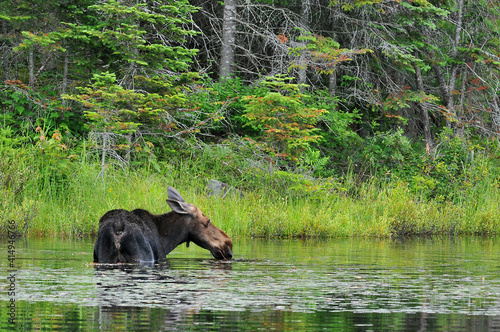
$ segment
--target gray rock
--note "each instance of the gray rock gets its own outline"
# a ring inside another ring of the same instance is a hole
[[[225,198],[229,195],[235,195],[238,197],[244,197],[243,192],[227,184],[214,179],[210,179],[208,185],[208,191],[210,195],[219,196],[223,198]]]

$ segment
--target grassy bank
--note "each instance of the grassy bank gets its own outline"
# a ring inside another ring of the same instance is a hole
[[[213,222],[233,237],[386,237],[398,235],[469,234],[482,234],[495,235],[500,227],[500,191],[496,182],[485,180],[468,189],[459,202],[424,199],[410,190],[407,183],[396,179],[388,182],[372,181],[358,182],[350,178],[333,181],[310,180],[302,184],[297,176],[291,177],[278,172],[266,173],[256,169],[249,176],[254,182],[252,186],[242,185],[245,196],[229,196],[224,198],[208,195],[206,186],[209,178],[223,174],[224,169],[213,169],[209,172],[201,172],[208,166],[195,161],[188,163],[162,163],[160,172],[146,167],[134,170],[108,169],[104,177],[99,177],[99,168],[95,165],[81,161],[74,163],[66,171],[64,176],[45,165],[42,171],[28,152],[13,151],[1,161],[2,177],[0,234],[5,237],[9,220],[14,220],[18,232],[27,236],[91,236],[96,234],[99,219],[106,211],[116,208],[145,208],[156,214],[171,211],[165,202],[167,185],[175,186],[188,202],[196,203]],[[300,185],[302,194],[296,194],[289,188]]]

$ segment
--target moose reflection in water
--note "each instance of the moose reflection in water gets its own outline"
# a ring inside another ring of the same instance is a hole
[[[169,186],[167,203],[173,211],[160,215],[155,215],[145,210],[139,209],[128,211],[122,209],[112,210],[105,213],[99,222],[98,236],[94,248],[94,262],[111,264],[118,263],[160,262],[165,260],[167,254],[180,244],[193,242],[203,248],[209,250],[216,259],[232,259],[232,242],[225,232],[214,226],[196,205],[186,203],[177,190]]]

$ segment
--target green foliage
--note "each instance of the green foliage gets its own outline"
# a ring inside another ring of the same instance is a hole
[[[340,44],[331,38],[318,35],[314,35],[301,31],[302,34],[296,38],[298,46],[291,47],[289,53],[297,59],[292,61],[289,69],[298,68],[304,69],[310,67],[320,74],[331,74],[335,72],[336,66],[340,65],[343,62],[352,61],[354,55],[364,54],[372,52],[370,49],[360,49],[354,50],[352,49],[340,48]]]
[[[301,154],[314,143],[318,142],[322,136],[317,134],[318,129],[313,126],[319,121],[319,117],[327,111],[314,108],[307,108],[302,100],[303,95],[298,84],[289,83],[293,78],[283,76],[267,77],[261,84],[269,88],[269,92],[262,97],[258,96],[247,96],[243,99],[248,102],[244,116],[248,121],[247,125],[261,132],[261,136],[256,143],[257,146],[268,152],[273,156],[298,162]]]
[[[228,134],[247,135],[252,136],[257,134],[257,131],[246,125],[248,121],[244,116],[245,108],[247,104],[244,97],[250,95],[263,97],[269,90],[264,86],[253,86],[246,84],[238,77],[234,77],[221,81],[215,81],[205,77],[201,84],[197,84],[189,96],[193,106],[201,110],[206,114],[219,114],[221,116],[210,130],[211,133],[223,136]]]
[[[168,121],[171,117],[170,113],[187,104],[185,94],[175,93],[170,95],[153,93],[147,94],[124,88],[116,83],[116,78],[114,74],[106,72],[101,74],[94,74],[94,83],[87,87],[79,88],[81,93],[76,95],[66,95],[65,98],[82,104],[85,108],[84,114],[89,119],[89,130],[106,135],[117,134],[121,137],[111,148],[118,151],[124,150],[128,160],[131,151],[135,151],[137,159],[132,161],[132,165],[139,165],[145,162],[149,165],[158,168],[156,157],[153,152],[154,144],[148,141],[143,141],[143,144],[135,143],[131,147],[131,135],[135,134],[139,127],[149,128],[153,131],[159,132],[162,130],[175,131],[177,123]],[[101,149],[104,162],[107,148],[105,141],[109,138],[104,137]]]
[[[386,173],[402,165],[405,160],[412,152],[410,141],[408,138],[403,135],[403,130],[399,128],[399,130],[382,133],[377,133],[372,137],[365,140],[365,145],[362,151],[364,161],[368,164],[370,168],[379,172]]]
[[[14,135],[14,131],[13,130],[10,126],[5,126],[4,124],[4,128],[0,127],[0,149],[3,148],[11,148],[18,147],[19,143],[21,142],[21,138]]]
[[[433,155],[425,155],[415,161],[416,165],[408,169],[421,171],[413,175],[411,179],[411,187],[415,192],[419,192],[426,198],[430,198],[440,201],[450,200],[458,202],[462,200],[464,196],[468,196],[468,192],[475,189],[478,184],[493,176],[491,164],[486,161],[483,155],[483,150],[480,146],[467,141],[463,138],[450,136],[448,131],[444,131],[438,138],[436,150]]]
[[[28,50],[35,47],[42,47],[46,51],[58,51],[65,52],[66,50],[57,43],[61,38],[61,34],[57,32],[53,32],[45,34],[41,33],[34,33],[27,31],[23,31],[22,34],[25,39],[19,45],[14,48],[14,51],[21,51]]]
[[[70,143],[69,139],[65,138],[59,130],[54,130],[52,134],[49,137],[41,127],[37,127],[36,131],[40,136],[32,151],[33,156],[36,161],[36,165],[40,175],[40,186],[43,188],[50,188],[57,190],[63,187],[73,169],[72,166],[77,156],[70,151],[69,147]]]
[[[113,0],[100,4],[89,6],[89,10],[95,11],[95,21],[88,25],[84,25],[76,23],[66,23],[69,29],[65,31],[65,37],[91,43],[97,43],[105,48],[99,52],[106,52],[112,61],[110,61],[115,68],[122,73],[130,65],[135,65],[145,77],[153,71],[164,70],[182,71],[187,69],[196,50],[172,45],[176,43],[183,42],[185,37],[196,33],[183,27],[190,22],[189,14],[197,10],[186,1],[158,1],[153,4],[139,3],[130,6],[117,1]],[[151,34],[159,34],[171,40],[172,44],[164,43],[160,40],[151,38]],[[136,75],[132,74],[127,80]]]
[[[452,136],[449,131],[445,131],[437,137],[435,150],[431,153],[424,153],[421,145],[412,143],[400,130],[395,132],[380,133],[365,140],[362,152],[362,156],[354,155],[354,162],[358,164],[357,173],[366,172],[386,181],[390,182],[396,179],[407,182],[411,192],[426,200],[434,200],[438,202],[452,201],[458,204],[476,190],[479,185],[488,179],[493,179],[498,176],[498,171],[486,157],[484,148],[463,138]]]
[[[128,90],[116,84],[116,76],[108,72],[100,74],[94,74],[94,82],[91,86],[80,88],[81,95],[67,95],[65,98],[76,101],[82,104],[87,108],[85,115],[90,121],[92,130],[102,131],[106,132],[110,131],[123,134],[135,132],[136,128],[140,125],[138,112],[144,102],[145,96],[132,90]],[[154,115],[155,110],[147,109],[145,113]]]
[[[297,166],[296,172],[304,174],[310,174],[314,176],[323,178],[327,178],[328,171],[328,167],[330,164],[330,156],[323,156],[319,150],[308,148],[305,152],[301,157]]]
[[[309,94],[301,93],[295,91],[291,93],[279,86],[272,88],[266,83],[254,86],[246,85],[238,77],[220,82],[207,79],[203,81],[203,85],[198,85],[190,97],[192,104],[207,114],[217,113],[221,115],[220,121],[214,122],[209,131],[217,136],[232,135],[229,140],[225,140],[223,144],[237,143],[238,137],[245,136],[247,141],[252,143],[254,151],[244,155],[246,159],[254,153],[258,154],[261,148],[270,157],[276,157],[275,151],[271,151],[272,146],[267,145],[263,139],[267,129],[264,123],[257,124],[256,120],[249,120],[247,114],[250,100],[260,101],[271,92],[281,91],[284,101],[296,94],[300,95],[299,103],[295,107],[314,109],[325,111],[315,119],[314,133],[321,136],[318,141],[309,145],[303,149],[293,166],[306,174],[328,177],[333,173],[332,162],[341,158],[340,154],[354,145],[359,143],[360,139],[350,126],[357,122],[360,116],[356,109],[352,112],[344,112],[337,110],[336,99],[323,90],[314,91]],[[243,145],[238,145],[236,153],[242,154]],[[263,107],[263,121],[266,111]],[[294,86],[294,84],[283,81],[287,84]],[[250,121],[254,121],[251,126]]]
[[[382,106],[385,116],[392,117],[396,117],[402,120],[406,125],[406,120],[397,115],[386,113],[387,112],[392,112],[411,107],[410,102],[419,103],[438,103],[439,98],[435,96],[427,94],[422,91],[413,91],[410,87],[406,87],[400,91],[396,94],[391,94],[383,101]]]
[[[352,153],[354,148],[361,145],[362,140],[353,128],[360,120],[360,112],[356,109],[349,112],[344,112],[338,109],[337,99],[332,97],[325,91],[316,91],[309,97],[304,98],[304,103],[326,111],[320,118],[316,126],[320,130],[319,133],[322,137],[317,147],[322,151],[321,155],[318,160],[329,157],[329,163],[319,168],[315,167],[314,176],[321,177],[328,177],[334,174],[341,174],[343,170],[341,166]],[[308,158],[309,152],[304,156]]]
[[[30,152],[26,149],[15,148],[16,143],[14,139],[10,138],[10,133],[6,130],[0,130],[0,154],[3,156],[0,159],[0,236],[7,235],[7,221],[12,220],[15,222],[14,228],[21,236],[27,233],[32,221],[37,215],[37,210],[38,204],[36,195],[27,195],[27,193],[36,191],[37,186],[32,185],[38,182],[39,174]]]
[[[7,80],[3,90],[0,90],[0,122],[4,127],[9,126],[17,133],[25,137],[32,137],[36,126],[41,126],[52,130],[58,128],[66,131],[70,131],[71,135],[76,135],[81,133],[83,129],[83,125],[74,112],[63,105],[60,100],[55,98],[55,94],[51,86],[35,91],[19,80],[12,81]]]

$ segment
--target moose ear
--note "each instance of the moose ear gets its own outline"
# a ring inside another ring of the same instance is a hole
[[[171,207],[174,212],[181,214],[190,214],[191,206],[187,203],[183,201],[172,200],[170,198],[166,200],[167,204]]]
[[[169,185],[167,189],[168,199],[171,200],[172,200],[180,202],[185,202],[185,201],[180,194],[176,189],[170,186]]]

